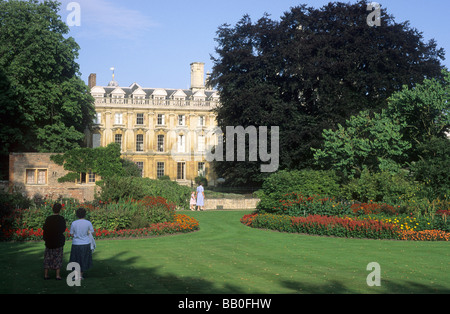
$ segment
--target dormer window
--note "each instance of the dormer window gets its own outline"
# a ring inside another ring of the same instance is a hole
[[[139,87],[135,90],[133,92],[131,97],[132,97],[134,105],[135,104],[144,104],[145,102],[145,96],[146,94],[138,84],[134,83],[131,88],[135,88],[136,86]]]
[[[187,95],[180,89],[181,90],[177,90],[174,94],[173,92],[172,98],[174,101],[175,105],[182,106],[186,104],[186,99]]]
[[[120,88],[118,87],[112,91],[111,94],[111,103],[116,104],[123,104],[124,102],[124,98],[125,92]]]
[[[165,101],[167,96],[167,92],[163,89],[156,89],[152,94],[152,98],[155,104],[158,105],[165,105]]]

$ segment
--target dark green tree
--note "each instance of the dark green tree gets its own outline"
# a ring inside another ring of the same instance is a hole
[[[425,184],[425,188],[428,194],[429,199],[432,200],[437,198],[446,199],[450,199],[450,157],[450,138],[443,138],[433,137],[426,142],[425,142],[418,145],[418,150],[419,160],[411,165],[411,169],[415,179]]]
[[[92,122],[94,115],[93,99],[85,83],[80,79],[79,66],[76,62],[80,48],[73,38],[65,36],[70,30],[58,14],[59,3],[52,1],[41,2],[36,0],[22,1],[13,0],[9,1],[0,0],[0,88],[8,94],[0,98],[2,110],[7,110],[9,116],[14,117],[14,122],[2,120],[0,129],[1,143],[10,151],[62,152],[82,145],[84,138],[84,130]]]
[[[381,27],[370,27],[367,23],[367,1],[360,1],[354,4],[331,3],[319,9],[302,5],[292,8],[281,17],[280,21],[273,20],[266,15],[254,23],[249,16],[244,16],[235,26],[223,25],[218,29],[212,81],[219,91],[222,105],[217,110],[219,127],[224,130],[225,126],[280,126],[280,169],[299,169],[313,166],[313,154],[311,148],[319,148],[322,143],[322,129],[336,129],[338,123],[342,124],[351,116],[364,110],[379,111],[387,106],[387,100],[390,95],[404,86],[412,87],[421,82],[427,77],[441,77],[441,62],[445,52],[438,48],[434,39],[425,44],[421,32],[409,26],[408,22],[398,23],[385,10],[381,9]],[[261,181],[263,176],[259,171],[259,163],[233,162],[215,162],[214,167],[219,176],[225,177],[229,181],[244,184]]]

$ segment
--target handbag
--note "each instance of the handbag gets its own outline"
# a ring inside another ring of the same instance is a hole
[[[96,243],[94,238],[91,232],[89,232],[90,246],[90,247],[93,253],[95,251],[96,247]]]

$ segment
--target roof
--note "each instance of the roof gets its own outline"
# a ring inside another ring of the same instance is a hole
[[[194,92],[190,89],[181,89],[159,88],[144,88],[136,83],[132,83],[129,87],[111,86],[96,86],[92,88],[91,93],[96,94],[106,94],[103,96],[107,96],[114,92],[114,94],[123,94],[127,98],[133,95],[138,95],[145,96],[145,98],[151,98],[154,96],[164,97],[168,99],[179,98],[193,99],[195,94],[195,97],[205,97],[206,99],[217,98],[219,97],[217,91],[213,90],[201,90]]]

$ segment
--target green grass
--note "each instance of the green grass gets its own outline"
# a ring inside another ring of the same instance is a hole
[[[68,287],[65,281],[44,280],[42,267],[44,246],[42,242],[26,243],[0,243],[0,263],[2,270],[0,278],[0,293],[141,293],[176,294],[257,293],[287,294],[292,293],[450,293],[450,243],[438,242],[413,242],[333,238],[283,233],[254,229],[242,225],[239,220],[247,211],[215,211],[197,212],[185,211],[185,213],[199,219],[200,231],[188,234],[141,239],[98,240],[94,258],[94,266],[87,274],[80,287]],[[369,287],[365,281],[370,272],[366,268],[369,262],[378,262],[381,268],[381,287]],[[67,242],[64,265],[67,265],[71,242]],[[62,276],[68,275],[64,269]]]

